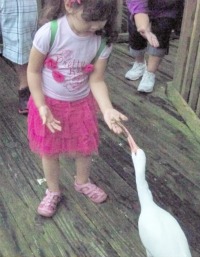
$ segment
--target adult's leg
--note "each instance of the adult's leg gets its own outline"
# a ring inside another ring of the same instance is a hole
[[[147,54],[149,55],[147,70],[154,73],[156,72],[163,58],[167,53],[168,55],[169,43],[171,31],[174,25],[174,19],[168,18],[158,18],[152,20],[152,31],[157,37],[159,43],[159,47],[157,48],[156,48],[152,46],[148,46],[147,50]]]
[[[131,69],[126,72],[125,77],[126,78],[130,80],[136,80],[140,78],[144,73],[146,68],[146,65],[144,57],[145,52],[147,44],[147,42],[138,32],[134,21],[133,18],[130,18],[128,22],[129,40],[130,51],[130,55],[133,57],[135,61]]]
[[[162,60],[162,57],[150,55],[148,59],[148,62],[147,69],[149,72],[156,73],[157,70]]]
[[[1,24],[3,43],[3,48],[2,52],[3,56],[15,64],[16,71],[19,79],[19,113],[24,114],[28,112],[27,106],[27,102],[29,98],[30,93],[28,89],[27,77],[26,72],[30,49],[31,48],[34,35],[37,29],[37,21],[38,17],[37,2],[36,0],[22,0],[10,1],[2,0],[1,11]]]
[[[159,18],[151,20],[151,24],[152,32],[156,35],[159,43],[159,47],[157,48],[154,47],[150,45],[148,46],[147,51],[148,56],[149,56],[147,64],[147,69],[143,75],[142,79],[138,87],[138,91],[143,92],[149,93],[152,92],[155,84],[155,74],[164,56],[168,53],[170,35],[174,24],[174,20],[169,18]]]
[[[27,77],[27,64],[19,65],[20,64],[15,64],[15,69],[17,73],[19,80],[19,90],[26,88],[28,86]]]
[[[134,57],[137,62],[144,62],[144,56],[147,45],[147,42],[145,38],[141,36],[139,32],[138,33],[137,28],[135,24],[134,19],[133,17],[130,17],[128,21],[128,25],[129,39],[130,53],[132,57]]]
[[[30,96],[30,92],[28,87],[27,76],[27,64],[19,65],[20,64],[15,64],[15,69],[17,73],[19,80],[19,87],[18,91],[19,99],[18,112],[21,114],[27,114],[28,112],[28,101]]]

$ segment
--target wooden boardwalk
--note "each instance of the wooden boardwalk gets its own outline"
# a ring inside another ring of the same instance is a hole
[[[91,178],[109,194],[109,199],[105,204],[95,205],[83,196],[75,192],[73,188],[74,174],[74,161],[62,159],[61,166],[62,166],[61,183],[63,189],[64,197],[57,214],[51,219],[40,218],[36,213],[37,206],[44,193],[45,183],[40,185],[37,180],[43,178],[40,160],[30,152],[26,135],[26,117],[17,114],[17,80],[14,70],[0,58],[0,86],[1,90],[0,101],[0,257],[145,257],[145,251],[139,239],[137,225],[140,208],[136,191],[134,170],[131,161],[129,149],[126,140],[111,133],[100,118],[101,143],[99,156],[94,158],[93,163]],[[200,257],[200,178],[199,174],[200,160],[200,145],[181,117],[168,100],[166,94],[166,82],[172,79],[177,46],[177,41],[172,41],[170,48],[170,53],[163,62],[158,73],[155,91],[148,95],[138,93],[136,89],[139,81],[133,82],[124,79],[124,74],[131,65],[131,61],[126,44],[117,44],[110,59],[106,75],[106,79],[109,85],[110,93],[114,106],[130,117],[127,125],[139,146],[144,149],[147,156],[147,179],[156,202],[175,216],[186,233],[194,257]]]

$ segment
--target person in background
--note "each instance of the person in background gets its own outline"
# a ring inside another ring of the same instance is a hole
[[[37,210],[40,215],[47,217],[53,216],[61,199],[61,192],[59,184],[59,155],[65,154],[74,158],[76,166],[76,175],[74,183],[74,187],[76,191],[83,194],[96,203],[101,203],[106,200],[107,194],[90,180],[90,171],[93,155],[98,153],[99,137],[97,122],[97,105],[102,113],[105,121],[109,128],[118,134],[122,132],[116,121],[127,120],[126,116],[114,109],[109,98],[107,86],[104,80],[104,75],[108,59],[112,49],[112,43],[116,39],[117,33],[115,30],[117,13],[117,0],[48,0],[44,7],[43,22],[45,23],[38,31],[34,39],[28,66],[28,81],[31,93],[29,104],[28,127],[28,135],[30,147],[32,151],[39,154],[42,159],[43,168],[48,188],[45,196],[39,205]]]
[[[152,92],[155,84],[155,74],[160,64],[162,59],[168,52],[169,47],[169,43],[171,32],[174,27],[175,23],[179,10],[179,5],[184,0],[162,0],[164,1],[156,0],[126,0],[127,6],[130,12],[129,25],[128,29],[129,33],[129,37],[130,51],[131,56],[135,58],[135,61],[132,68],[125,74],[125,78],[132,80],[136,80],[142,77],[140,84],[139,82],[138,91],[140,92],[144,92],[148,93]],[[145,57],[145,52],[148,56],[148,60],[146,64]]]
[[[171,39],[179,39],[180,37],[182,25],[182,22],[184,10],[185,0],[183,0],[180,4],[179,9],[175,23],[174,29],[172,31],[171,35]]]
[[[2,40],[2,48],[0,49],[0,53],[6,58],[13,63],[19,79],[19,88],[18,92],[19,100],[18,112],[21,114],[28,114],[27,104],[30,94],[28,87],[27,76],[27,65],[30,51],[35,33],[37,29],[38,13],[37,4],[37,0],[18,0],[12,1],[4,0],[0,0],[0,36]]]

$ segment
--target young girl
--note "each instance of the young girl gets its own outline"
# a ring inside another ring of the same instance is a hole
[[[37,33],[33,42],[28,69],[28,80],[31,93],[31,97],[29,101],[28,134],[31,150],[37,153],[42,157],[42,161],[44,172],[48,187],[45,197],[39,205],[38,209],[38,213],[43,216],[50,217],[54,215],[61,198],[61,192],[59,186],[59,154],[67,154],[75,158],[76,168],[76,175],[74,184],[75,190],[89,197],[93,202],[98,203],[105,201],[107,197],[106,193],[91,182],[89,178],[92,155],[98,152],[98,148],[99,138],[97,126],[96,107],[95,103],[97,103],[109,128],[116,133],[121,133],[121,129],[114,121],[127,120],[125,116],[113,108],[108,95],[107,87],[104,81],[104,74],[107,61],[111,51],[112,46],[110,45],[116,36],[114,29],[117,13],[117,0],[48,0],[44,13],[46,24],[41,27]],[[107,37],[107,43],[97,59],[93,65],[93,61],[100,47],[102,38]],[[51,30],[52,22],[46,22],[56,19],[57,28],[54,40],[52,41],[52,32]]]

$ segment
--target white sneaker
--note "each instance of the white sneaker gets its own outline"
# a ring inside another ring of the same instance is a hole
[[[143,76],[144,73],[146,68],[146,62],[142,63],[136,62],[134,62],[133,67],[125,74],[125,78],[131,80],[135,80],[139,79],[142,75]]]
[[[140,83],[137,90],[140,92],[144,92],[149,93],[153,91],[153,88],[155,84],[155,74],[151,72],[148,72],[147,69],[144,73],[144,74]]]

